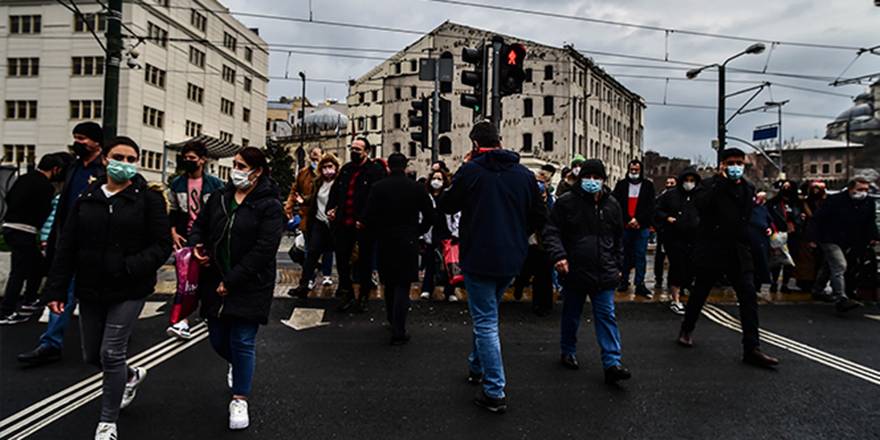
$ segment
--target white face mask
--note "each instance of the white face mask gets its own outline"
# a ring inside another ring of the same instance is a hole
[[[857,201],[861,201],[865,199],[867,196],[868,195],[867,192],[855,192],[857,193],[853,194],[852,195],[853,200]]]
[[[232,170],[231,176],[233,184],[237,189],[244,190],[249,188],[255,183],[249,179],[250,175],[255,171],[246,172],[241,170]]]
[[[432,188],[437,189],[441,189],[443,185],[443,181],[440,179],[433,179],[430,184]]]
[[[683,189],[688,192],[693,190],[696,186],[696,183],[694,182],[684,182],[682,185]]]
[[[572,169],[571,174],[576,178],[579,176],[580,170],[582,168],[578,167],[576,167]]]

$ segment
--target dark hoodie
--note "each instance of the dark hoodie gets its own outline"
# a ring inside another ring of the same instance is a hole
[[[201,316],[208,318],[233,318],[255,323],[267,324],[275,284],[276,254],[284,227],[284,214],[279,195],[278,185],[271,178],[260,178],[256,186],[233,212],[231,207],[236,189],[232,182],[214,192],[192,226],[188,241],[190,245],[204,244],[206,255],[211,258],[211,265],[200,270],[198,287],[201,304]],[[225,273],[218,263],[220,253],[218,247],[224,238],[229,247],[230,270]],[[221,281],[230,294],[222,298],[215,292]]]
[[[695,238],[700,219],[699,214],[694,203],[695,196],[703,190],[699,185],[701,180],[699,173],[694,169],[689,167],[682,171],[679,177],[679,184],[673,189],[665,192],[658,200],[654,213],[654,225],[662,225],[664,234],[664,240],[672,240],[677,243],[692,244]],[[694,176],[696,180],[696,187],[689,192],[684,189],[684,180],[686,176]],[[668,217],[676,218],[674,222],[670,223]]]
[[[461,167],[456,173],[451,184],[439,199],[440,209],[447,214],[462,213],[460,223],[460,258],[463,271],[470,274],[493,277],[512,277],[519,273],[527,255],[529,235],[546,222],[547,214],[533,173],[519,163],[519,155],[510,151],[498,149],[484,152]]]

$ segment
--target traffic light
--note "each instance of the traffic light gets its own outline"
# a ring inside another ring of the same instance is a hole
[[[430,134],[429,127],[430,105],[430,100],[422,97],[422,99],[412,100],[411,103],[412,109],[408,112],[410,128],[420,127],[421,132],[417,133],[411,133],[412,140],[421,144],[421,148],[425,149],[429,147]]]
[[[525,79],[525,73],[523,64],[526,53],[524,46],[520,44],[505,44],[501,46],[500,57],[498,64],[500,68],[499,77],[499,86],[498,88],[500,96],[505,96],[522,93],[522,84]]]
[[[465,107],[472,108],[474,112],[473,116],[474,122],[484,119],[486,114],[486,106],[488,90],[488,73],[489,69],[488,60],[488,53],[491,46],[487,45],[483,45],[478,48],[463,48],[462,53],[462,59],[465,63],[474,64],[474,71],[463,71],[461,75],[461,81],[463,85],[469,86],[473,87],[473,93],[463,93],[461,96],[461,105]]]
[[[439,119],[439,124],[438,129],[440,134],[446,133],[451,131],[452,120],[451,109],[451,102],[448,100],[441,97],[439,100],[439,106],[440,110]]]

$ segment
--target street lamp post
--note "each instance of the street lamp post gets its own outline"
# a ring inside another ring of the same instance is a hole
[[[783,172],[783,152],[782,150],[784,138],[783,139],[782,118],[782,107],[790,101],[788,99],[783,101],[769,101],[765,102],[765,107],[776,107],[778,112],[778,145],[777,145],[779,168],[781,175]]]
[[[305,165],[304,163],[305,149],[304,151],[305,128],[305,124],[304,120],[305,116],[305,105],[306,83],[306,75],[303,71],[299,71],[299,75],[302,81],[302,91],[301,104],[302,118],[300,119],[301,129],[301,140],[300,153],[297,155],[298,159],[298,167],[301,168]]]
[[[686,74],[687,79],[694,79],[704,70],[711,67],[718,67],[718,114],[717,127],[718,145],[717,160],[719,164],[721,156],[725,148],[726,142],[725,100],[726,99],[725,88],[725,76],[726,64],[734,59],[746,54],[761,54],[765,49],[765,45],[761,43],[756,43],[745,49],[745,50],[730,57],[720,64],[716,63],[689,70]]]

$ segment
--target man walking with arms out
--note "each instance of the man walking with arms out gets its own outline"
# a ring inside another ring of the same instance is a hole
[[[440,207],[443,212],[451,214],[461,211],[460,230],[461,263],[471,316],[474,324],[472,353],[469,358],[470,364],[469,382],[483,385],[483,389],[476,395],[475,403],[493,412],[502,413],[506,411],[505,382],[498,329],[498,309],[502,295],[523,264],[527,255],[529,234],[543,224],[547,217],[533,173],[519,163],[519,155],[502,149],[497,128],[488,121],[475,124],[469,136],[473,144],[469,159],[456,173],[451,185],[440,199]]]

